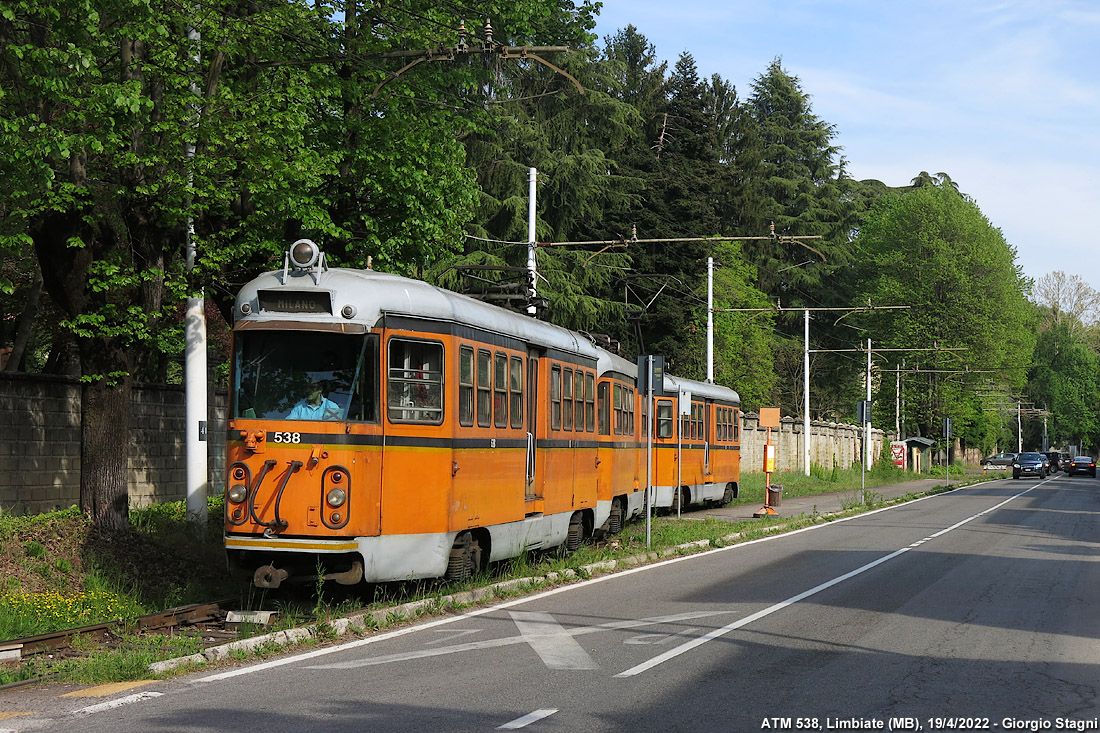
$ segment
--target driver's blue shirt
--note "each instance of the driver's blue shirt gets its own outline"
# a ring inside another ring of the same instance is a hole
[[[315,420],[338,419],[340,415],[340,410],[339,405],[327,398],[322,398],[321,403],[315,406],[309,404],[304,400],[297,403],[286,417],[286,419]]]

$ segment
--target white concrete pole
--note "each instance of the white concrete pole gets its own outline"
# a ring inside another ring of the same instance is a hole
[[[529,200],[528,223],[528,261],[529,295],[530,303],[527,308],[528,315],[534,316],[538,313],[534,303],[537,291],[536,234],[536,189],[537,169],[532,166],[529,170]]]
[[[714,362],[713,351],[714,347],[713,300],[713,257],[708,257],[707,264],[707,376],[706,381],[713,384],[714,378]]]
[[[201,527],[207,519],[207,498],[209,490],[207,441],[208,409],[207,346],[204,296],[188,297],[185,319],[185,391],[186,509],[189,520]],[[195,266],[194,223],[189,214],[187,224],[185,258],[187,271],[191,272]],[[187,32],[188,39],[193,45],[195,62],[198,63],[200,35],[197,29],[192,27]],[[185,151],[188,164],[193,160],[195,153],[194,140],[187,140]],[[197,82],[193,81],[190,89],[197,97],[199,93]],[[189,186],[193,174],[189,171]]]
[[[809,384],[810,377],[809,370],[809,320],[810,316],[809,309],[804,309],[804,381],[803,390],[804,408],[803,431],[803,456],[804,472],[805,476],[810,476],[810,417]]]

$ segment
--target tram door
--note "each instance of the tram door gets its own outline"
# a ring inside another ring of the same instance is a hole
[[[539,410],[539,352],[534,349],[529,349],[527,363],[527,448],[525,494],[525,500],[533,500],[538,494],[536,487],[540,485],[536,455],[537,451]]]

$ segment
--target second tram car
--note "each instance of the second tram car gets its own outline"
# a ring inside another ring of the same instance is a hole
[[[370,270],[328,269],[316,244],[301,239],[288,250],[283,269],[261,275],[242,289],[235,303],[225,505],[225,543],[231,565],[248,571],[259,588],[320,577],[345,584],[429,578],[465,579],[491,561],[514,557],[529,549],[573,548],[592,535],[616,532],[645,506],[649,412],[654,411],[653,504],[657,509],[732,500],[739,483],[739,396],[729,388],[667,375],[650,405],[639,390],[635,364],[597,347],[580,334],[411,279]],[[680,391],[691,392],[691,408],[677,420]]]

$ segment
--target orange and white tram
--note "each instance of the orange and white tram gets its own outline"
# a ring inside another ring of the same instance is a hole
[[[235,303],[225,506],[225,543],[231,566],[250,572],[257,587],[276,587],[285,581],[323,578],[346,584],[443,577],[462,580],[491,561],[518,556],[526,550],[577,546],[593,534],[617,532],[628,519],[644,510],[648,405],[636,386],[637,366],[597,347],[583,335],[414,280],[381,272],[326,267],[317,245],[302,239],[290,248],[283,269],[261,275],[242,288]],[[739,478],[739,398],[732,389],[665,375],[664,391],[654,397],[654,506],[727,501],[736,495]],[[691,413],[677,422],[675,400],[682,389],[691,391]]]

